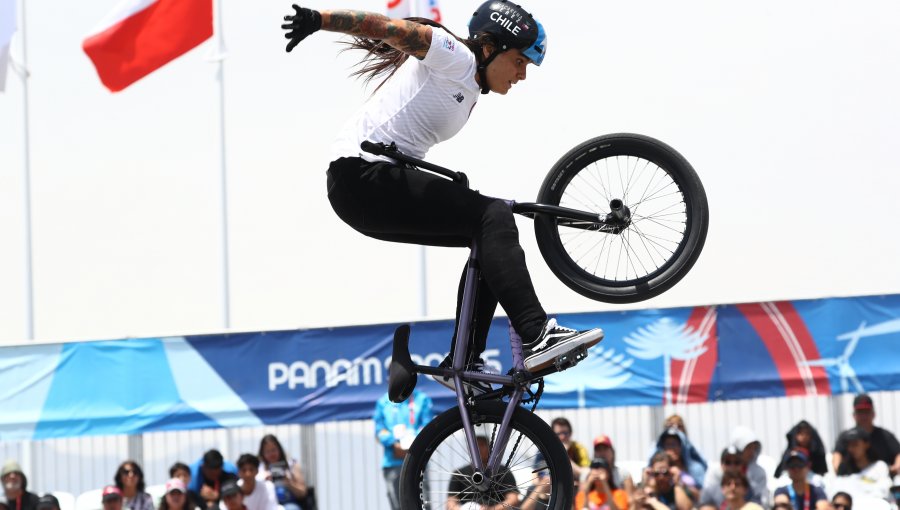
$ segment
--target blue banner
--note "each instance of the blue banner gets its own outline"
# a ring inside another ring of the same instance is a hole
[[[386,391],[386,376],[395,324],[350,327],[0,347],[0,440],[37,439],[96,434],[126,434],[164,430],[364,419],[370,417],[376,400]],[[559,315],[560,322],[573,328],[603,327],[606,337],[579,366],[547,378],[541,407],[561,408],[688,403],[730,399],[829,394],[900,389],[900,295],[599,313]],[[447,353],[453,329],[451,320],[413,323],[409,350],[417,363],[437,366]],[[483,359],[494,369],[505,374],[511,361],[506,319],[494,320]],[[455,404],[453,393],[426,377],[420,377],[418,387],[432,396],[437,413]]]

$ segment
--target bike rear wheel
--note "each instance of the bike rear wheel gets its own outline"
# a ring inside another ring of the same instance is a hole
[[[649,299],[669,289],[684,277],[696,261],[705,243],[709,218],[707,198],[701,182],[691,165],[674,149],[654,138],[633,134],[611,134],[591,139],[574,148],[557,162],[545,178],[538,195],[538,202],[597,213],[606,218],[618,207],[620,228],[603,228],[540,214],[535,217],[536,238],[543,257],[554,274],[567,286],[588,298],[611,303],[628,303]]]
[[[520,492],[520,503],[509,508],[521,508],[527,491],[529,498],[535,498],[528,489],[538,483],[540,472],[549,474],[549,501],[534,501],[537,510],[571,510],[573,503],[573,481],[571,467],[566,452],[558,438],[544,421],[532,413],[520,408],[515,408],[510,425],[511,435],[502,459],[501,472],[491,480],[485,489],[475,489],[471,476],[455,474],[460,468],[471,464],[459,408],[455,407],[439,415],[419,433],[406,456],[400,475],[400,493],[401,507],[405,509],[444,510],[450,497],[455,495],[462,503],[472,502],[483,505],[495,504],[513,489]],[[475,403],[472,415],[476,436],[485,436],[493,448],[493,440],[507,406],[500,400]],[[458,477],[455,488],[464,487],[462,492],[450,493],[450,484],[454,476]],[[511,474],[516,486],[505,483],[506,473]]]

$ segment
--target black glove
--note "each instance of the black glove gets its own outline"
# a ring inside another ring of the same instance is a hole
[[[321,29],[322,23],[322,19],[319,12],[308,8],[302,8],[295,4],[292,5],[297,14],[284,16],[284,20],[289,22],[281,25],[281,29],[288,30],[284,37],[289,40],[286,49],[287,52],[291,52],[293,48],[309,35]]]

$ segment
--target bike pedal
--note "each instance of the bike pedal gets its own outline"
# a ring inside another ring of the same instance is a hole
[[[579,362],[587,357],[587,352],[588,350],[586,345],[582,345],[556,358],[554,365],[559,372],[573,367],[579,363]]]

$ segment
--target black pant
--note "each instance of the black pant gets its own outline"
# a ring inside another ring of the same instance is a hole
[[[506,312],[514,328],[527,343],[537,337],[547,317],[537,298],[526,266],[524,253],[518,241],[518,233],[513,214],[508,204],[501,200],[484,196],[453,182],[426,172],[383,162],[370,163],[360,158],[341,158],[331,163],[328,173],[328,196],[333,208],[340,218],[356,230],[370,237],[388,241],[450,247],[470,247],[474,240],[479,246],[478,260],[482,274],[478,287],[473,337],[470,341],[470,350],[475,357],[485,350],[488,330],[498,302]],[[465,271],[459,287],[457,311],[459,317]]]

